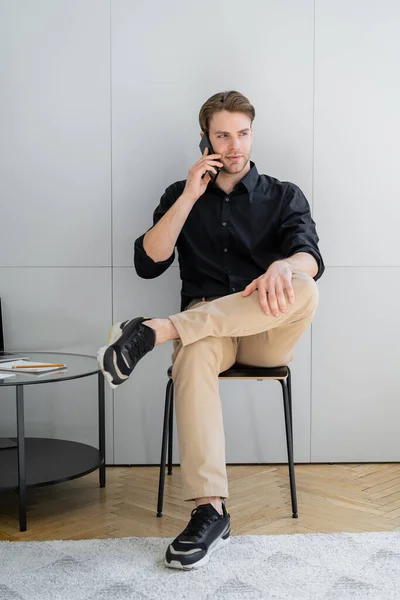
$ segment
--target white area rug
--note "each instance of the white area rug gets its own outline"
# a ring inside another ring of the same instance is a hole
[[[207,566],[195,571],[178,571],[165,568],[163,563],[166,546],[170,540],[165,538],[132,538],[79,541],[27,542],[0,542],[0,600],[7,600],[200,600],[379,600],[400,600],[400,532],[358,533],[265,536],[233,536],[229,545],[212,556]]]

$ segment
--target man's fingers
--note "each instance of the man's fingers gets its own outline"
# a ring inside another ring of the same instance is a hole
[[[293,287],[290,281],[288,281],[285,286],[287,292],[288,298],[290,304],[294,304],[295,302],[295,295]]]
[[[254,291],[257,287],[257,282],[255,279],[254,281],[247,285],[243,292],[243,295],[248,295]]]
[[[258,292],[259,302],[261,307],[263,311],[266,315],[270,315],[270,308],[268,302],[267,293],[265,285],[260,283],[258,286]]]
[[[287,307],[286,304],[286,299],[285,297],[282,283],[280,279],[277,279],[275,284],[275,288],[277,301],[279,307],[282,312],[286,312]]]
[[[201,172],[203,178],[206,171],[210,171],[213,172],[216,176],[217,172],[216,169],[213,167],[217,167],[221,168],[223,167],[223,163],[222,163],[217,160],[207,160],[206,162],[202,159],[200,159],[200,160],[195,166],[197,173]]]
[[[214,153],[216,154],[206,155],[203,154],[202,158],[199,159],[199,162],[204,162],[204,159],[207,159],[207,163],[209,161],[219,161],[221,157],[221,154],[220,154]]]
[[[201,163],[204,164],[208,165],[213,166],[223,167],[223,163],[221,162],[217,159],[210,159],[206,161],[203,161],[201,158]]]
[[[215,171],[215,167],[217,167],[222,168],[223,164],[217,161],[208,161],[208,162],[199,166],[199,168],[201,167],[202,171],[205,167],[207,170],[211,170]]]
[[[267,315],[279,316],[280,312],[286,313],[287,309],[287,300],[285,294],[285,289],[287,292],[288,299],[291,304],[293,304],[295,300],[294,291],[290,279],[283,277],[270,277],[268,280],[261,278],[256,279],[247,286],[242,293],[243,296],[247,296],[251,293],[258,289],[259,302],[263,312]]]
[[[212,161],[218,162],[221,157],[221,154],[216,154],[218,153],[213,154],[209,154],[209,151],[206,147],[201,157],[194,166],[195,167],[200,164],[204,164],[204,159],[207,159],[207,162],[214,162]]]
[[[217,174],[217,172],[215,168],[211,166],[207,166],[206,172],[211,172],[215,174],[216,176]]]
[[[271,311],[274,316],[278,316],[279,312],[278,306],[275,289],[276,282],[275,278],[271,277],[270,278],[268,284],[267,293],[268,291],[268,301]]]

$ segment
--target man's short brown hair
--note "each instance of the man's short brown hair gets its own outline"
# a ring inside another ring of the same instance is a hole
[[[252,124],[255,117],[255,108],[244,95],[236,91],[225,91],[213,95],[204,103],[199,112],[199,122],[202,132],[208,132],[210,121],[214,113],[224,110],[231,112],[241,112],[247,115],[250,119]]]

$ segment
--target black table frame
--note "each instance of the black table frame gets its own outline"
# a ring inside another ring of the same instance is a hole
[[[16,490],[19,497],[19,521],[20,531],[23,532],[27,530],[27,493],[26,470],[26,460],[24,406],[24,384],[17,384],[16,389],[17,436],[18,486]],[[92,372],[86,375],[81,375],[77,378],[92,376],[97,373],[98,379],[98,420],[99,442],[99,453],[100,459],[98,464],[88,471],[75,473],[69,477],[63,479],[64,481],[82,476],[99,468],[99,483],[101,488],[105,488],[106,482],[105,459],[105,394],[104,377],[101,372]],[[42,485],[56,482],[46,482],[41,484]],[[2,451],[7,452],[10,450],[3,450]]]

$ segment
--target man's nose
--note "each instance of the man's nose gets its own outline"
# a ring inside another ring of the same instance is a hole
[[[240,142],[239,138],[231,138],[230,148],[231,147],[233,149],[239,148],[240,146]]]

